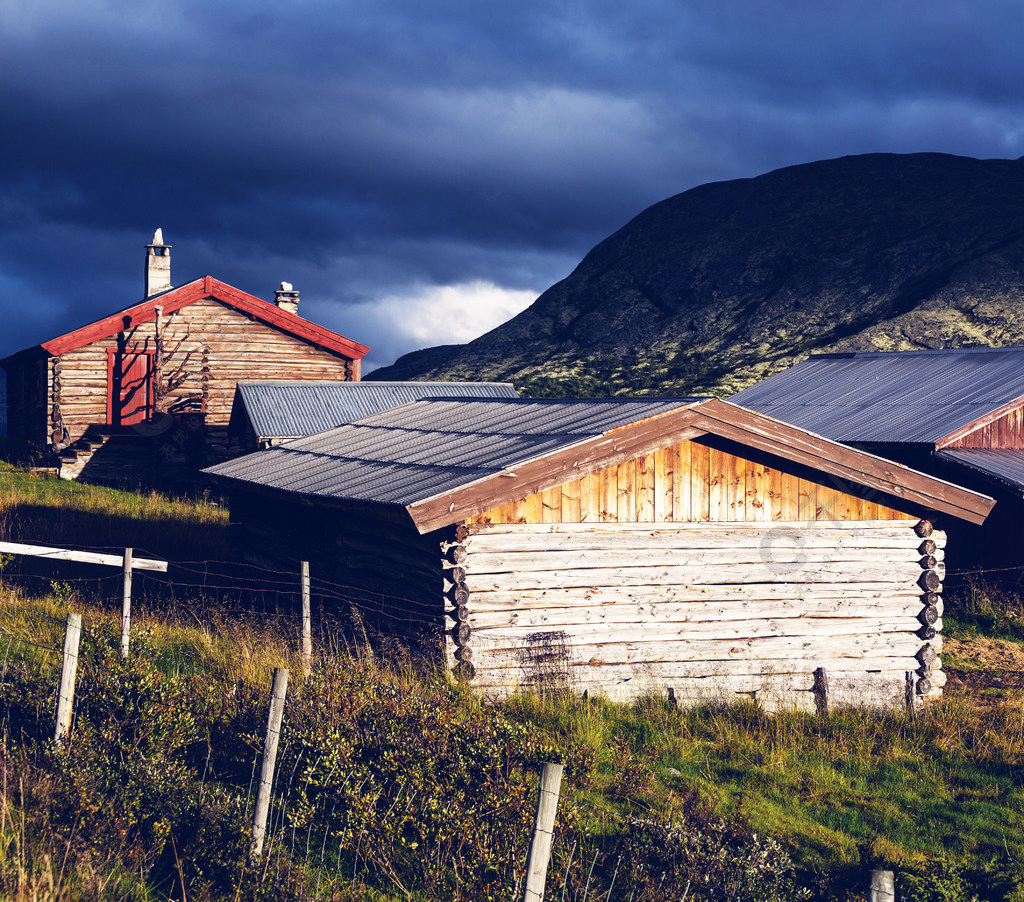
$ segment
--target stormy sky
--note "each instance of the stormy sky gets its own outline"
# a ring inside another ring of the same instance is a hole
[[[268,300],[282,279],[301,290],[303,315],[370,346],[367,371],[421,346],[467,340],[510,317],[571,270],[594,244],[657,201],[707,181],[753,176],[783,166],[854,153],[936,151],[986,158],[1024,155],[1024,5],[1018,0],[831,0],[591,0],[414,0],[293,0],[289,3],[233,0],[0,0],[0,357],[141,300],[143,248],[158,225],[171,245],[174,284],[208,274]]]

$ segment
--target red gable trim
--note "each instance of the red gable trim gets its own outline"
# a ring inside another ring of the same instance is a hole
[[[155,319],[155,306],[162,306],[165,314],[170,314],[202,299],[209,297],[298,338],[354,360],[362,359],[368,352],[369,348],[325,328],[309,322],[270,303],[207,276],[153,297],[139,304],[42,344],[42,348],[52,356],[59,356],[115,334],[125,328],[125,318],[129,320],[129,327]]]

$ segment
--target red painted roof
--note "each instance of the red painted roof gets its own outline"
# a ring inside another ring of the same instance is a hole
[[[300,339],[352,359],[361,359],[369,352],[367,347],[279,308],[275,305],[210,277],[205,277],[147,299],[141,303],[44,343],[40,347],[50,355],[59,356],[124,330],[126,317],[130,319],[129,326],[153,320],[156,306],[162,306],[165,314],[170,314],[202,299],[211,298]]]

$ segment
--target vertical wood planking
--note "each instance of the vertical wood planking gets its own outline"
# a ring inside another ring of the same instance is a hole
[[[619,522],[637,522],[637,502],[638,460],[632,460],[619,464],[616,469],[617,477],[617,518]]]
[[[691,443],[691,519],[695,521],[706,522],[710,519],[711,497],[713,490],[711,483],[710,458],[710,450],[707,446],[696,443]]]
[[[673,493],[672,470],[675,457],[675,446],[657,449],[654,455],[654,487],[653,510],[653,522],[663,522],[671,520],[673,508]]]
[[[730,519],[729,503],[727,494],[728,490],[729,478],[726,467],[726,455],[717,449],[708,448],[709,472],[709,518],[713,521],[726,521]]]
[[[523,507],[523,514],[527,523],[539,523],[544,522],[544,500],[542,494],[529,495],[522,503]]]
[[[655,523],[656,463],[656,453],[642,455],[639,459],[637,466],[638,485],[637,500],[637,522]]]
[[[554,523],[561,522],[562,496],[562,492],[561,488],[557,486],[540,492],[541,504],[541,522],[550,523]]]
[[[577,523],[582,522],[582,493],[584,480],[576,480],[562,486],[560,490],[560,522]]]
[[[599,476],[600,500],[600,510],[601,520],[605,522],[614,521],[618,514],[617,483],[617,468],[613,467],[600,471]]]
[[[600,489],[600,480],[598,474],[591,474],[581,479],[580,508],[580,522],[596,522],[601,520]]]
[[[803,478],[798,478],[798,519],[805,521],[812,521],[816,519],[817,502],[817,484]]]
[[[746,462],[742,459],[730,454],[724,456],[723,468],[726,480],[726,497],[727,511],[725,519],[732,521],[743,521],[747,519],[746,512],[746,493],[745,482]]]
[[[783,519],[783,506],[784,474],[776,468],[768,468],[768,500],[766,504],[767,519],[778,521]]]
[[[745,507],[746,519],[750,521],[761,521],[770,519],[770,507],[768,469],[764,465],[747,461],[744,472],[745,488]]]
[[[693,519],[691,509],[691,455],[693,446],[691,442],[683,442],[675,447],[672,474],[672,519],[683,522]]]

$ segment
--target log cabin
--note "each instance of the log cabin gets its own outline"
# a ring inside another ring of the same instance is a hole
[[[951,523],[951,565],[959,569],[997,568],[1016,584],[1024,567],[1024,555],[1019,538],[1019,525],[1024,519],[1024,347],[968,348],[886,352],[817,354],[731,397],[733,402],[833,439],[991,495],[998,502],[982,527],[960,522]]]
[[[435,397],[518,397],[514,387],[508,383],[458,382],[397,382],[375,381],[364,382],[278,381],[246,381],[237,383],[229,424],[232,450],[244,453],[266,449],[288,440],[314,434],[417,400]]]
[[[24,456],[30,453],[57,463],[61,476],[109,481],[142,481],[177,464],[202,464],[224,457],[235,385],[241,379],[297,379],[358,381],[361,361],[369,348],[298,316],[298,292],[284,282],[272,304],[208,276],[172,288],[169,248],[159,229],[146,249],[144,301],[0,361],[7,374],[8,440],[14,454]]]
[[[594,399],[566,401],[493,398],[423,400],[207,469],[228,500],[235,533],[248,559],[291,570],[307,559],[313,573],[342,591],[343,600],[384,630],[437,649],[450,669],[487,694],[502,695],[526,687],[569,688],[625,699],[649,692],[671,695],[679,704],[751,698],[768,707],[793,706],[815,710],[850,702],[897,708],[942,694],[941,627],[946,522],[983,522],[993,499],[717,399]]]

